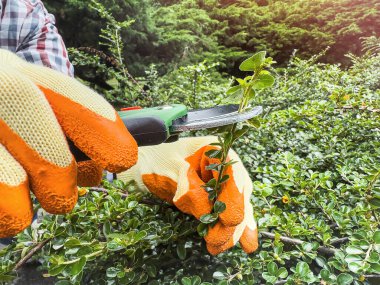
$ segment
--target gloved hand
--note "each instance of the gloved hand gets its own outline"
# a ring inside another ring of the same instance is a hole
[[[83,182],[91,182],[90,173],[99,174],[99,169],[103,168],[113,172],[123,171],[134,165],[137,160],[137,144],[129,133],[113,108],[100,96],[74,79],[48,68],[27,63],[9,51],[0,49],[0,212],[0,237],[13,236],[29,225],[32,219],[32,205],[29,190],[32,190],[42,207],[51,214],[67,213],[73,208],[77,200],[77,164],[69,150],[65,135],[93,161],[82,164],[84,173],[79,173]]]
[[[203,215],[211,212],[213,205],[208,198],[208,194],[202,186],[214,176],[218,174],[205,169],[207,165],[219,162],[215,159],[210,159],[204,153],[216,147],[208,145],[216,141],[216,137],[198,137],[196,138],[183,138],[176,142],[163,144],[157,146],[139,147],[138,163],[128,171],[118,174],[118,178],[126,182],[133,180],[137,182],[139,188],[147,190],[164,200],[175,205],[182,212],[193,215],[198,219]],[[238,162],[227,168],[226,172],[231,178],[223,184],[218,199],[226,204],[226,210],[219,215],[219,221],[214,227],[210,227],[205,239],[208,251],[215,255],[232,247],[239,241],[242,248],[249,254],[258,248],[258,235],[252,207],[250,203],[250,196],[252,192],[252,182],[247,172],[237,154],[231,150],[228,158]]]

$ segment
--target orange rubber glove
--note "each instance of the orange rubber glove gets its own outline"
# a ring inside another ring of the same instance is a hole
[[[207,165],[219,162],[215,159],[210,159],[204,153],[216,147],[208,145],[216,141],[215,137],[198,137],[196,138],[183,138],[176,142],[139,148],[139,154],[138,163],[129,170],[118,175],[118,179],[128,182],[132,180],[136,181],[139,187],[149,191],[164,200],[175,205],[182,212],[193,215],[198,219],[203,215],[211,212],[213,205],[208,198],[208,194],[202,186],[214,176],[218,174],[205,169]],[[208,250],[211,254],[215,255],[232,247],[239,241],[242,248],[249,254],[258,248],[258,235],[250,198],[252,191],[252,182],[247,172],[237,154],[231,150],[228,157],[237,162],[227,168],[225,174],[229,175],[230,179],[222,185],[218,200],[225,203],[227,209],[219,215],[219,221],[214,227],[210,227],[205,239]]]
[[[79,176],[83,183],[91,182],[91,172],[98,180],[101,167],[113,172],[125,171],[137,162],[137,144],[129,133],[113,108],[100,96],[74,79],[48,68],[30,64],[8,51],[0,49],[0,215],[0,237],[13,236],[28,226],[32,220],[32,205],[29,190],[33,192],[41,205],[48,213],[61,214],[71,211],[77,200],[77,164],[69,149],[65,136],[71,139],[76,146],[93,161],[81,163],[82,172]]]

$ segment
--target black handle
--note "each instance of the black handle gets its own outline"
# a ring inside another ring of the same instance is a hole
[[[142,146],[157,145],[165,142],[169,142],[177,140],[178,136],[171,137],[167,132],[166,127],[163,121],[158,118],[154,117],[142,117],[138,118],[123,118],[123,121],[128,130],[136,141],[138,146]],[[68,142],[71,153],[73,154],[77,162],[90,160],[90,158],[78,148],[75,145],[72,141],[68,139]]]

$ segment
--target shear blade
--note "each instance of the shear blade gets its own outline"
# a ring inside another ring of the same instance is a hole
[[[187,116],[181,118],[174,121],[171,127],[171,132],[175,133],[180,132],[198,130],[219,127],[245,121],[261,114],[263,110],[261,106],[258,106],[246,111],[238,113],[239,105],[224,105],[211,108],[194,110],[188,112]]]

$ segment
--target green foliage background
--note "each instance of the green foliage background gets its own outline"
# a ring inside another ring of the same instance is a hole
[[[349,63],[344,55],[350,52],[359,54],[361,50],[360,37],[380,36],[380,3],[376,0],[339,0],[335,1],[323,0],[304,1],[298,0],[277,1],[273,0],[245,0],[229,1],[207,0],[185,0],[181,1],[171,0],[102,0],[102,2],[118,21],[134,19],[134,24],[122,34],[125,48],[124,56],[131,72],[136,75],[144,75],[144,66],[155,63],[162,74],[177,66],[207,60],[220,62],[223,71],[236,72],[240,62],[250,54],[264,49],[281,64],[286,64],[294,49],[298,49],[300,57],[309,58],[329,46],[332,47],[321,60],[333,63]],[[99,31],[107,25],[90,7],[91,0],[80,0],[56,1],[44,0],[45,5],[56,17],[58,26],[66,42],[69,47],[89,46],[108,51],[97,44]]]
[[[104,181],[101,189],[93,189],[80,198],[74,212],[64,216],[44,216],[41,222],[17,236],[17,242],[0,251],[0,283],[12,280],[16,263],[42,241],[47,244],[33,258],[41,263],[41,270],[57,278],[57,285],[80,284],[167,284],[194,285],[220,284],[378,284],[380,271],[380,69],[379,40],[375,37],[364,46],[372,52],[361,52],[360,36],[370,36],[379,32],[379,1],[266,1],[118,1],[100,1],[105,5],[96,11],[90,8],[89,1],[46,1],[46,6],[54,13],[69,47],[92,46],[105,52],[94,54],[86,50],[70,49],[71,58],[82,81],[103,94],[113,105],[139,105],[146,106],[178,102],[197,108],[234,102],[234,98],[226,98],[226,91],[234,83],[232,76],[242,58],[254,51],[265,49],[280,62],[272,71],[276,76],[275,87],[257,93],[254,104],[265,107],[260,128],[250,132],[235,145],[254,182],[254,191],[251,198],[260,232],[260,248],[255,254],[247,255],[238,247],[215,257],[210,256],[196,230],[198,221],[179,212],[173,207],[118,181],[111,184]],[[291,243],[283,237],[299,240],[299,244]],[[350,50],[363,55],[347,54]],[[327,45],[333,47],[321,53]],[[286,8],[278,2],[287,2]]]

